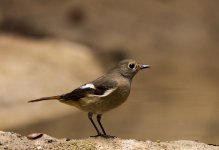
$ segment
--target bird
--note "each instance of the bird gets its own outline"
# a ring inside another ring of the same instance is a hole
[[[102,115],[107,112],[119,106],[126,101],[130,93],[132,80],[133,78],[139,71],[150,67],[149,65],[138,63],[132,59],[126,59],[119,62],[115,67],[110,70],[105,74],[93,81],[85,83],[79,87],[68,93],[56,96],[44,97],[28,101],[29,102],[34,102],[50,100],[57,100],[62,103],[70,105],[80,109],[88,113],[88,117],[90,121],[98,134],[90,137],[98,137],[113,138],[114,136],[107,134],[101,122]],[[96,119],[101,129],[101,132],[93,120],[93,115],[96,115]]]

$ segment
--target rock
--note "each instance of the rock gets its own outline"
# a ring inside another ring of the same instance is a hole
[[[30,139],[34,140],[42,137],[43,135],[43,133],[33,133],[31,134],[30,134],[26,137],[29,139]]]
[[[0,119],[1,117],[0,129],[12,129],[12,128],[42,121],[44,119],[50,119],[63,116],[78,110],[71,107],[56,102],[48,103],[46,102],[34,104],[27,103],[28,100],[34,99],[45,96],[49,96],[63,94],[71,91],[75,88],[93,79],[103,73],[91,50],[87,47],[71,42],[60,40],[51,40],[47,39],[38,41],[17,37],[7,36],[1,35],[0,38],[0,82]]]
[[[133,139],[122,139],[118,138],[110,139],[105,139],[100,137],[98,138],[74,139],[73,139],[66,141],[66,139],[56,139],[45,134],[44,133],[42,137],[35,140],[31,140],[24,136],[19,136],[21,135],[11,132],[6,132],[0,131],[0,149],[35,149],[39,150],[44,149],[44,150],[48,149],[52,149],[56,150],[63,149],[69,150],[76,149],[86,149],[84,150],[91,149],[102,149],[107,150],[112,149],[117,150],[138,149],[161,150],[185,150],[183,149],[192,150],[199,150],[203,149],[208,150],[219,150],[219,146],[211,146],[204,143],[201,143],[193,141],[182,140],[178,141],[160,142],[153,142],[148,140],[146,141],[141,141]],[[48,142],[48,141],[52,141],[53,142]]]

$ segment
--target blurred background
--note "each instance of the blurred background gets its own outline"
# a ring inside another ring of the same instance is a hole
[[[133,138],[143,140],[198,140],[203,142],[219,144],[219,62],[219,9],[218,11],[219,1],[215,0],[208,1],[204,0],[183,1],[163,0],[138,0],[134,1],[120,0],[115,1],[107,0],[103,1],[97,0],[82,1],[78,0],[0,0],[0,126],[0,130],[17,132],[23,135],[35,132],[42,132],[58,138],[84,138],[96,134],[94,129],[87,118],[87,114],[75,108],[53,101],[30,104],[26,101],[36,98],[66,93],[81,85],[98,77],[120,60],[126,58],[133,58],[140,62],[152,65],[150,69],[140,72],[134,79],[132,86],[132,91],[128,101],[118,108],[104,115],[102,121],[107,132],[121,138]]]

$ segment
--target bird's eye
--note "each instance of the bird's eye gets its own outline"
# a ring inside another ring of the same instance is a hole
[[[134,69],[135,68],[135,64],[132,63],[127,66],[131,69]]]

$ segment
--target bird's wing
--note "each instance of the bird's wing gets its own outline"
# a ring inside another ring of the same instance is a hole
[[[61,100],[65,101],[72,100],[77,101],[85,97],[103,97],[108,95],[114,91],[117,87],[117,82],[113,80],[106,80],[102,79],[100,80],[96,80],[93,82],[85,84],[76,89],[69,93],[65,94],[61,96]]]

